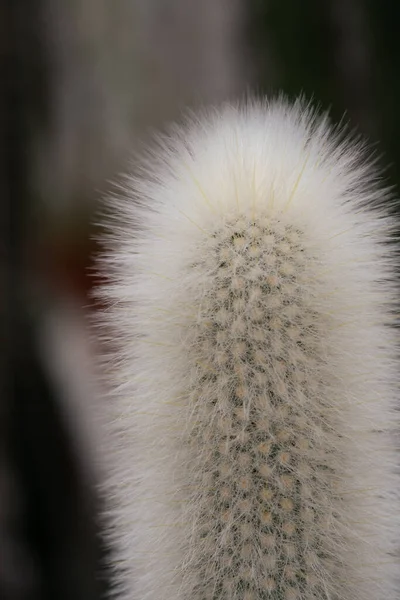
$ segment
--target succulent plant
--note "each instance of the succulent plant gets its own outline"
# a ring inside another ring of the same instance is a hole
[[[110,305],[103,318],[113,345],[107,375],[112,383],[109,456],[110,475],[106,485],[110,508],[109,536],[116,570],[115,591],[126,600],[389,600],[398,592],[400,508],[396,401],[398,397],[398,335],[395,328],[396,280],[395,224],[390,193],[376,185],[377,174],[361,142],[334,128],[301,100],[292,105],[280,98],[269,103],[257,101],[207,112],[170,131],[145,158],[139,174],[126,177],[123,197],[109,201],[114,212],[103,269],[109,280],[101,292]]]

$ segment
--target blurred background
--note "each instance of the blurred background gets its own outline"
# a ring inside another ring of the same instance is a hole
[[[89,320],[98,308],[90,294],[97,281],[93,264],[97,249],[99,199],[109,193],[118,174],[126,169],[131,151],[138,149],[152,132],[180,116],[182,109],[241,97],[250,90],[262,95],[283,91],[292,97],[302,92],[339,120],[344,114],[351,126],[366,136],[382,157],[389,183],[396,186],[400,178],[400,39],[400,4],[394,0],[3,0],[0,4],[0,55],[4,67],[0,136],[4,168],[0,172],[2,204],[0,270],[8,289],[0,303],[4,349],[0,353],[5,376],[0,391],[0,599],[5,600],[92,600],[104,597],[108,587],[107,549],[102,541],[100,512],[104,506],[96,490],[102,474],[98,419],[106,400],[93,368],[99,348],[89,331]]]

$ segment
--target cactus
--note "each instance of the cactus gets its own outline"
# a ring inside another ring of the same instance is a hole
[[[394,321],[396,255],[391,242],[395,229],[390,195],[375,184],[376,174],[360,141],[349,139],[301,101],[291,105],[281,98],[272,102],[251,102],[207,112],[160,139],[156,150],[143,160],[140,175],[127,177],[124,198],[110,202],[118,223],[112,225],[103,269],[110,280],[101,292],[110,305],[102,321],[110,330],[114,347],[107,374],[113,384],[109,480],[106,486],[110,507],[109,535],[115,570],[115,592],[124,600],[391,600],[398,591],[399,471],[396,466],[398,340]]]

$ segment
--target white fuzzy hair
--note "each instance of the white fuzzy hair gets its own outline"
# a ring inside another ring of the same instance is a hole
[[[396,403],[398,399],[398,335],[395,326],[397,258],[392,241],[395,229],[390,195],[376,185],[377,175],[360,141],[347,139],[300,100],[292,105],[282,98],[269,102],[252,101],[207,112],[170,131],[143,162],[140,175],[127,177],[123,195],[108,202],[114,214],[102,268],[109,281],[100,292],[109,305],[102,319],[111,334],[112,349],[106,376],[112,382],[109,457],[110,475],[106,485],[116,594],[123,600],[393,600],[398,592],[400,514]]]

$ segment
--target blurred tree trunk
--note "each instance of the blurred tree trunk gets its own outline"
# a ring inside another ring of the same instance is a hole
[[[4,459],[1,465],[1,565],[0,576],[1,598],[13,600],[94,599],[99,597],[99,587],[96,577],[98,554],[94,520],[95,506],[80,465],[80,457],[74,453],[72,441],[61,413],[58,392],[51,384],[39,352],[35,302],[30,289],[27,259],[32,239],[31,221],[34,193],[32,163],[34,132],[47,129],[50,109],[48,58],[44,32],[45,4],[39,0],[13,0],[7,3],[5,49],[7,60],[6,93],[7,97],[6,173],[10,212],[10,245],[7,259],[10,276],[10,311],[8,315],[8,352],[10,356],[7,373],[10,380],[1,415],[4,429],[1,439]]]

